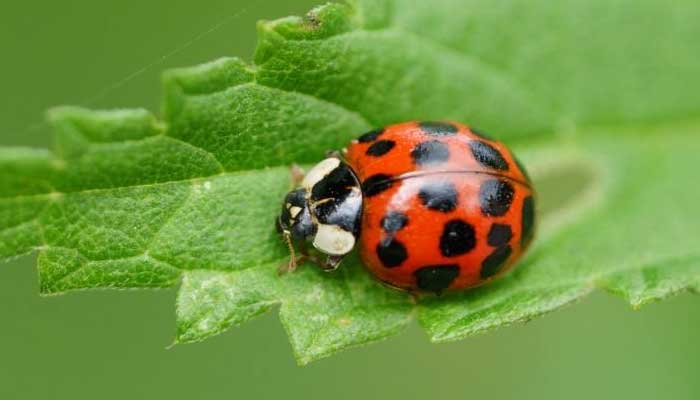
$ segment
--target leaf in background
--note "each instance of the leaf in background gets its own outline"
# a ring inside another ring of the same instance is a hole
[[[637,306],[686,289],[700,289],[699,225],[692,217],[700,194],[693,171],[700,147],[698,123],[686,122],[700,110],[700,53],[696,47],[700,6],[693,2],[574,0],[448,1],[386,0],[322,6],[303,18],[291,17],[259,24],[260,39],[252,65],[232,58],[166,73],[163,121],[142,110],[98,112],[66,107],[50,113],[56,134],[54,150],[0,149],[0,258],[7,259],[37,250],[42,294],[89,288],[167,287],[181,282],[177,303],[177,342],[197,342],[277,306],[298,361],[301,365],[348,347],[379,340],[401,331],[415,314],[434,341],[446,341],[547,313],[602,286]],[[457,295],[423,299],[416,305],[408,295],[380,287],[363,269],[356,258],[332,275],[307,266],[280,278],[275,269],[288,256],[271,224],[289,184],[288,164],[317,162],[327,149],[342,147],[349,139],[370,128],[409,119],[455,119],[472,123],[513,145],[532,171],[540,196],[541,230],[536,245],[518,269],[492,285]]]

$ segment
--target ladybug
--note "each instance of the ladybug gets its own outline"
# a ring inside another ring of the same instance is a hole
[[[277,224],[292,254],[288,269],[292,271],[300,260],[311,260],[325,270],[335,270],[345,256],[357,246],[364,265],[379,280],[392,287],[416,293],[454,291],[481,285],[494,279],[509,270],[527,249],[533,238],[535,227],[535,205],[533,188],[527,173],[506,146],[465,125],[453,122],[406,122],[365,133],[340,152],[332,153],[302,176],[298,169],[293,170],[299,186],[287,194]],[[294,250],[298,248],[302,254],[297,257]]]

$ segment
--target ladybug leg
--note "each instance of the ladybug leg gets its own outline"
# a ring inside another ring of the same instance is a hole
[[[290,273],[294,271],[300,263],[303,263],[306,257],[302,255],[294,257],[290,257],[289,261],[281,264],[278,268],[278,275],[282,275],[286,273]]]
[[[303,258],[317,265],[321,269],[325,271],[332,271],[337,269],[344,256],[334,256],[328,255],[325,260],[315,255],[310,254],[306,246],[302,245],[300,249],[300,254],[301,252]]]
[[[297,267],[300,264],[306,261],[312,262],[324,271],[329,272],[336,270],[342,260],[342,256],[328,256],[325,260],[313,255],[305,255],[304,254],[294,257],[290,257],[289,261],[279,266],[278,271],[280,275],[293,272]]]
[[[289,262],[284,263],[277,268],[280,275],[285,273],[292,272],[296,269],[298,265],[306,261],[309,261],[317,265],[321,269],[325,271],[333,271],[337,269],[344,256],[336,256],[328,255],[325,260],[313,254],[309,253],[308,249],[305,244],[301,243],[299,246],[299,254],[298,256],[291,240],[291,234],[287,231],[282,231],[283,237],[288,247],[290,254]]]
[[[307,260],[313,263],[322,270],[327,272],[331,272],[337,269],[343,257],[341,256],[329,256],[325,259],[312,255],[301,256],[305,261]]]
[[[290,168],[290,184],[292,189],[297,188],[301,183],[305,175],[305,171],[297,164],[293,164]]]
[[[344,257],[342,256],[334,256],[328,255],[330,256],[327,256],[324,262],[319,264],[318,264],[321,269],[328,272],[336,270],[339,266]]]

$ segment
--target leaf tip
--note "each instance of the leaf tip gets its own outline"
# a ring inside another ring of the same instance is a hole
[[[257,23],[257,28],[259,41],[255,51],[254,59],[257,64],[263,64],[278,50],[276,45],[283,41],[308,41],[325,39],[351,31],[359,27],[361,22],[357,15],[356,9],[352,4],[336,3],[329,3],[314,8],[302,17],[292,16],[271,20],[262,20]]]

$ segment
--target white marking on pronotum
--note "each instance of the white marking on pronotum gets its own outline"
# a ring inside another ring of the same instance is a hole
[[[336,225],[318,224],[317,228],[317,232],[314,238],[313,243],[314,247],[326,254],[333,255],[343,255],[349,253],[355,245],[355,238],[352,233],[346,231]]]
[[[308,189],[310,189],[332,171],[340,165],[340,159],[333,157],[327,158],[320,162],[316,165],[307,173],[302,182],[302,186]]]

